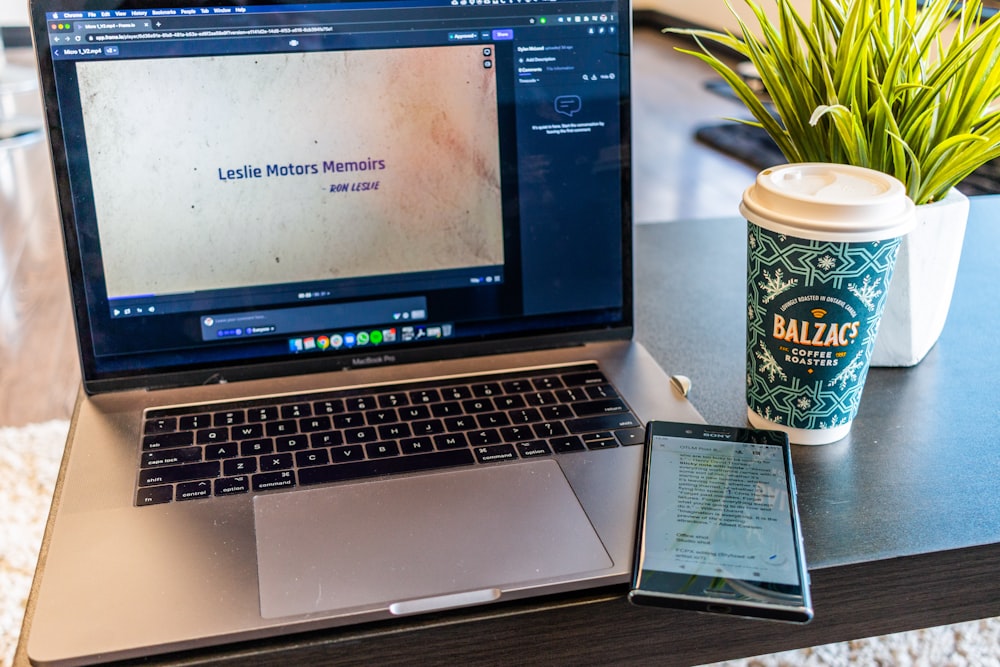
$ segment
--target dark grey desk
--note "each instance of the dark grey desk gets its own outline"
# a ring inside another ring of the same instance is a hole
[[[840,443],[816,448],[796,448],[795,459],[807,552],[811,568],[816,619],[805,627],[630,607],[618,589],[317,633],[178,656],[171,661],[192,664],[213,661],[235,664],[498,664],[694,664],[1000,615],[1000,357],[995,346],[1000,319],[994,300],[1000,275],[1000,198],[975,199],[952,311],[939,345],[914,369],[873,369],[851,437]],[[671,372],[689,374],[694,384],[691,399],[709,421],[743,424],[744,222],[734,219],[642,226],[637,229],[637,336]],[[21,646],[15,663],[27,663]]]

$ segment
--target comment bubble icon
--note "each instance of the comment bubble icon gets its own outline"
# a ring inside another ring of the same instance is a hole
[[[576,95],[563,95],[555,98],[554,104],[555,112],[571,117],[582,109],[582,101],[580,97]]]

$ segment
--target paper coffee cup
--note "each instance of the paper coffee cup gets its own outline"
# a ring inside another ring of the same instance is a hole
[[[747,285],[747,388],[748,418],[753,427],[784,430],[794,444],[827,444],[847,436],[856,415],[901,237],[915,226],[915,208],[900,181],[884,173],[848,165],[809,163],[785,165],[762,171],[744,193],[740,210],[748,222]]]

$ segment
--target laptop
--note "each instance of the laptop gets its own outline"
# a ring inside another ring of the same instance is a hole
[[[100,0],[33,0],[30,7],[67,256],[83,376],[43,563],[26,652],[36,664],[67,665],[168,654],[204,647],[624,583],[630,576],[644,423],[651,418],[702,421],[690,404],[670,390],[668,376],[633,338],[629,91],[630,16],[628,3],[615,0],[365,0],[346,2],[253,0],[238,5]]]

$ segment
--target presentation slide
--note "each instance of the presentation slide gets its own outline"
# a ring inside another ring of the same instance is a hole
[[[495,73],[482,44],[430,48],[142,60],[112,60],[79,63],[78,74],[108,295],[114,297],[188,292],[504,264]]]

